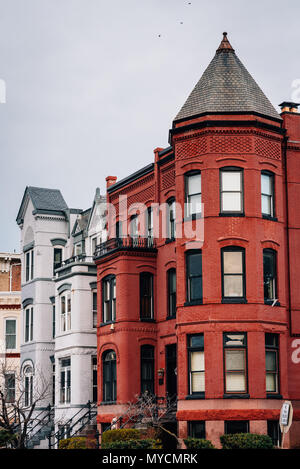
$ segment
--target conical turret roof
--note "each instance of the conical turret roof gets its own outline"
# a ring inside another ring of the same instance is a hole
[[[238,58],[227,37],[227,33],[223,33],[223,39],[214,57],[177,115],[175,120],[187,119],[200,114],[207,113],[224,113],[241,112],[257,113],[269,117],[281,120],[281,118],[273,106],[250,74]]]

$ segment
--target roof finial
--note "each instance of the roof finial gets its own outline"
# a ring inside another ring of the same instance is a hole
[[[217,53],[222,52],[234,52],[234,50],[231,45],[229,41],[228,40],[227,36],[227,32],[223,32],[223,38],[218,49],[217,48]]]

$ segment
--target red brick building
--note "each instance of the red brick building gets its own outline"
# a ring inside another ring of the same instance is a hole
[[[107,177],[108,222],[109,240],[98,247],[95,256],[98,272],[98,374],[99,400],[98,423],[104,427],[115,417],[124,414],[127,402],[133,400],[135,395],[147,390],[161,397],[177,395],[176,425],[179,437],[192,436],[205,437],[218,446],[219,436],[227,432],[269,433],[277,442],[279,413],[284,400],[292,400],[294,408],[294,421],[285,443],[286,447],[300,446],[300,294],[298,288],[300,260],[300,116],[297,112],[297,104],[284,102],[280,116],[238,58],[224,33],[224,37],[214,57],[173,122],[168,148],[154,150],[154,162],[119,182],[113,177]],[[191,230],[196,230],[197,237],[192,236]],[[128,198],[120,203],[119,196]]]

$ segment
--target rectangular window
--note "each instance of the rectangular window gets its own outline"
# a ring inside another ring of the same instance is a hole
[[[206,439],[205,421],[190,421],[189,424],[189,437],[200,439]]]
[[[232,301],[240,299],[245,299],[245,252],[243,248],[229,247],[231,248],[223,248],[221,252],[222,258],[222,297],[227,300]]]
[[[150,273],[141,273],[140,276],[140,319],[153,319],[153,275]]]
[[[69,291],[60,296],[61,316],[61,331],[64,332],[71,330],[71,292]]]
[[[93,324],[93,328],[97,328],[97,291],[93,291],[92,294],[92,306]]]
[[[279,341],[278,334],[266,333],[265,336],[265,345],[266,367],[266,390],[267,394],[279,394],[279,356],[278,358],[279,350]]]
[[[270,217],[275,217],[274,210],[274,174],[267,172],[261,172],[261,203],[262,215]]]
[[[225,421],[225,434],[231,434],[244,433],[248,433],[249,431],[249,421]]]
[[[276,251],[269,249],[263,249],[263,260],[264,282],[264,298],[265,302],[273,302],[276,298],[277,293],[276,291],[277,276],[276,255]]]
[[[175,199],[173,199],[168,202],[168,228],[167,226],[168,232],[168,239],[171,240],[175,240],[176,230],[176,223],[175,225],[176,219],[176,210]]]
[[[32,249],[28,251],[27,250],[25,257],[25,278],[26,282],[27,282],[33,279],[34,271],[34,250]]]
[[[247,340],[246,333],[224,333],[224,359],[225,381],[225,393],[230,394],[238,394],[247,393]]]
[[[221,213],[229,213],[236,214],[243,213],[243,171],[240,169],[231,169],[229,168],[220,170],[220,181],[221,209]]]
[[[5,323],[5,335],[6,345],[6,349],[16,349],[16,320],[14,319],[6,319]]]
[[[61,363],[60,378],[60,403],[70,403],[71,401],[71,362],[70,358],[66,359],[62,359],[60,365]]]
[[[189,367],[189,394],[203,394],[205,391],[205,372],[204,349],[204,334],[198,334],[196,335],[188,336],[188,345]]]
[[[203,295],[202,294],[202,251],[191,251],[186,254],[186,264],[187,286],[187,302],[202,302]]]
[[[55,270],[61,267],[62,265],[62,255],[63,251],[62,248],[54,248],[54,260],[53,271],[55,274]]]
[[[168,290],[168,317],[176,317],[176,270],[174,269],[170,269],[167,274]]]
[[[7,403],[11,403],[15,402],[15,375],[12,373],[8,373],[10,374],[5,374],[5,385],[6,397],[6,401]]]
[[[187,217],[191,217],[197,214],[201,214],[201,204],[202,200],[201,189],[201,173],[196,173],[194,174],[190,174],[185,176],[186,199],[186,213]]]
[[[28,342],[33,340],[33,307],[30,307],[25,309],[25,342]]]
[[[103,308],[103,323],[112,322],[116,320],[116,279],[115,275],[103,280],[102,286]]]

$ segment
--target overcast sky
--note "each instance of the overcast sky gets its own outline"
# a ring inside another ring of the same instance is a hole
[[[190,0],[0,0],[0,78],[7,83],[6,104],[0,104],[0,155],[1,159],[0,188],[0,251],[19,251],[19,230],[15,220],[26,185],[60,189],[69,207],[86,209],[91,205],[96,187],[105,193],[105,176],[114,174],[120,179],[151,162],[154,148],[168,146],[168,132],[173,119],[212,58],[221,40],[223,31],[228,31],[229,39],[239,57],[274,105],[291,98],[293,80],[300,78],[300,4],[299,0]]]

